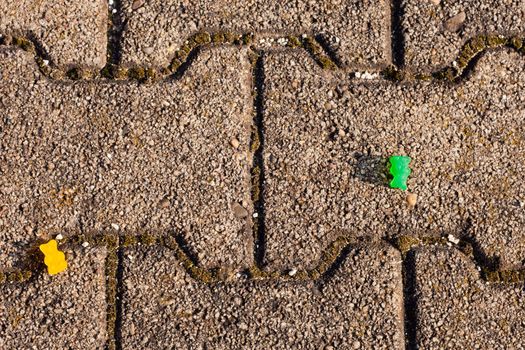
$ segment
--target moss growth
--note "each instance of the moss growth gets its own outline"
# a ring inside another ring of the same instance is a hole
[[[301,42],[296,36],[288,36],[287,39],[287,46],[293,48],[295,48],[302,47]]]
[[[128,71],[128,77],[135,80],[140,80],[138,81],[145,79],[146,73],[145,74],[145,69],[141,67],[133,67],[135,68],[130,68]]]
[[[33,53],[37,53],[36,52],[35,48],[32,42],[25,38],[21,37],[14,37],[13,40],[13,45],[20,47],[22,50]]]
[[[322,69],[334,70],[338,68],[337,67],[335,63],[326,56],[323,55],[318,57],[318,61]]]
[[[157,240],[155,236],[151,234],[145,233],[137,236],[137,239],[139,243],[144,245],[149,246],[153,245],[157,243]]]
[[[410,236],[400,236],[399,238],[398,236],[394,244],[399,249],[402,254],[403,255],[404,255],[409,252],[412,248],[413,247],[420,244],[420,240],[416,237]]]
[[[225,42],[230,44],[234,42],[236,38],[236,37],[233,33],[229,32],[225,32],[223,33],[224,37],[224,40]]]
[[[213,43],[218,44],[223,43],[225,40],[223,33],[219,32],[217,32],[212,34],[212,38],[211,39]]]
[[[496,35],[487,35],[485,38],[485,40],[487,47],[492,48],[496,48],[507,44],[507,38]]]
[[[247,33],[249,34],[243,34],[241,38],[241,42],[242,44],[247,46],[251,44],[253,41],[253,34],[251,33]]]
[[[416,80],[425,81],[430,81],[432,80],[432,76],[430,74],[426,74],[420,73],[421,74],[416,74],[415,77]]]
[[[303,47],[314,56],[315,56],[319,55],[322,51],[321,47],[311,38],[309,37],[305,37],[307,38],[303,38]]]
[[[121,237],[121,246],[124,247],[128,247],[137,245],[138,241],[137,237],[133,235],[125,235]]]
[[[205,32],[200,32],[196,34],[195,34],[193,38],[193,42],[194,41],[196,45],[200,46],[211,42],[211,38],[209,33]]]
[[[523,41],[521,38],[517,37],[514,37],[509,40],[509,44],[515,49],[518,50],[522,48],[523,46]]]
[[[81,68],[73,68],[69,70],[68,70],[66,74],[67,77],[72,80],[80,80],[82,77],[82,73],[80,69]]]
[[[453,81],[456,77],[458,75],[458,71],[454,68],[450,67],[437,72],[436,72],[432,74],[435,79],[440,80]]]
[[[384,69],[381,73],[381,74],[385,79],[397,82],[404,80],[405,76],[403,72],[397,69],[395,66],[391,65]]]
[[[168,68],[171,73],[175,73],[179,68],[182,64],[181,60],[177,59],[173,59]]]

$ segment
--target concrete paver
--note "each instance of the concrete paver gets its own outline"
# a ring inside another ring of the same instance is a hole
[[[222,348],[279,349],[324,349],[328,348],[349,349],[361,348],[366,349],[404,349],[402,310],[401,255],[390,247],[369,247],[365,250],[360,248],[353,248],[333,276],[325,281],[268,280],[264,281],[238,279],[233,281],[207,285],[190,277],[174,256],[173,252],[164,248],[143,248],[126,250],[124,262],[123,327],[123,349],[175,348],[186,349]]]
[[[525,171],[523,94],[523,64],[520,54],[505,50],[488,54],[481,58],[472,74],[459,84],[412,82],[401,84],[378,80],[354,79],[321,70],[310,57],[300,51],[268,54],[265,59],[264,124],[265,135],[263,156],[265,173],[266,263],[276,268],[309,267],[337,236],[384,238],[401,234],[470,236],[477,240],[488,255],[500,257],[503,265],[516,266],[525,258],[522,206],[525,198],[521,173]],[[397,154],[409,155],[412,159],[408,190],[418,195],[417,206],[413,208],[406,204],[406,193],[388,188],[386,157]]]
[[[479,272],[471,260],[457,250],[437,247],[417,248],[414,254],[414,259],[417,308],[417,345],[422,349],[457,349],[461,348],[484,349],[524,349],[523,338],[525,334],[525,310],[523,285],[491,285],[480,279]]]
[[[2,198],[2,217],[0,223],[0,260],[9,267],[8,255],[20,254],[24,245],[38,238],[60,233],[68,235],[93,231],[114,230],[131,233],[147,232],[156,235],[178,234],[183,238],[201,263],[206,266],[230,265],[239,267],[251,265],[251,216],[239,217],[233,209],[241,205],[251,214],[250,185],[250,169],[252,161],[249,149],[252,119],[251,104],[251,76],[245,51],[234,48],[219,48],[202,53],[191,66],[182,79],[151,85],[143,85],[135,83],[93,82],[64,83],[51,81],[40,76],[30,56],[21,52],[3,51],[0,69],[4,78],[0,83],[0,92],[9,98],[2,101],[0,172],[0,194]],[[235,137],[240,142],[236,149],[230,143]]]
[[[231,1],[227,2],[202,0],[195,1],[177,0],[166,1],[162,0],[147,1],[137,0],[122,0],[123,18],[126,23],[126,28],[123,33],[122,56],[123,64],[129,65],[142,64],[164,67],[168,65],[174,54],[192,34],[201,31],[215,31],[239,33],[266,33],[284,36],[291,34],[296,35],[324,35],[326,43],[334,50],[343,64],[357,66],[367,66],[371,65],[384,66],[390,62],[390,3],[384,0],[365,0],[351,1],[345,0],[281,2],[267,0],[263,1]]]
[[[508,36],[524,34],[525,28],[525,3],[521,0],[440,0],[404,0],[400,3],[403,10],[401,21],[403,34],[405,57],[405,63],[409,69],[420,71],[432,71],[451,64],[457,57],[460,50],[467,41],[475,36],[496,34]]]
[[[69,262],[68,269],[64,273],[54,276],[43,274],[34,277],[30,284],[0,284],[0,349],[104,349],[107,340],[106,335],[106,306],[105,249],[101,248],[78,249],[66,251]]]
[[[106,64],[106,58],[108,11],[107,1],[101,0],[88,1],[76,0],[71,1],[41,0],[37,1],[29,0],[3,0],[0,4],[0,35],[7,36],[25,37],[36,40],[48,55],[52,62],[62,67],[71,65],[101,68]]]
[[[521,349],[524,333],[523,284],[525,280],[525,189],[522,175],[525,171],[524,10],[523,1],[413,0],[248,1],[240,2],[134,0],[81,2],[7,1],[0,3],[0,349],[48,348],[131,349],[183,348],[344,349],[450,348]],[[70,267],[65,272],[51,277],[43,270],[41,254],[30,254],[37,243],[60,234]],[[412,160],[407,192],[388,188],[388,156],[409,155]]]

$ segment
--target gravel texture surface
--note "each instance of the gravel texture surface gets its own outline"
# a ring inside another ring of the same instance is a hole
[[[416,249],[414,259],[416,275],[416,292],[418,323],[417,327],[418,331],[417,344],[422,349],[525,349],[523,341],[525,334],[525,295],[522,284],[505,286],[489,284],[480,279],[478,270],[471,260],[457,250],[434,247]]]
[[[30,284],[8,284],[0,285],[0,349],[103,349],[106,343],[106,284],[104,272],[105,255],[105,249],[80,248],[73,251],[66,251],[69,266],[65,273],[54,276],[40,274],[32,280]]]
[[[203,30],[239,33],[268,33],[286,36],[290,34],[296,35],[309,34],[322,36],[327,45],[332,48],[343,64],[355,66],[384,65],[390,63],[390,3],[384,0],[365,0],[293,1],[277,2],[272,0],[254,1],[245,1],[237,0],[228,2],[203,0],[192,1],[184,0],[154,0],[150,1],[136,0],[122,0],[122,6],[126,28],[123,33],[122,56],[124,64],[146,64],[156,66],[167,66],[174,54],[192,34]]]
[[[405,53],[404,59],[408,69],[432,71],[444,66],[450,65],[456,58],[460,50],[467,40],[478,35],[489,34],[514,35],[522,34],[525,30],[525,2],[520,0],[402,0],[401,5],[403,12],[401,23],[402,27]]]
[[[338,236],[384,238],[399,235],[442,235],[468,236],[477,240],[488,255],[500,257],[503,265],[520,265],[525,257],[525,242],[523,232],[525,195],[522,175],[525,171],[523,94],[524,76],[523,61],[516,53],[505,51],[490,53],[480,59],[473,74],[458,84],[416,83],[394,84],[390,82],[355,79],[323,71],[303,52],[269,53],[265,58],[266,86],[264,92],[264,143],[266,239],[267,264],[277,268],[311,266],[328,244]],[[406,203],[407,192],[389,189],[385,159],[394,154],[409,155],[412,159],[408,191],[419,195],[414,209]]]
[[[0,4],[0,349],[10,349],[365,349],[524,349],[525,217],[525,94],[525,3],[521,0],[339,0],[319,1],[95,0],[91,1],[3,0]],[[70,266],[65,272],[51,277],[42,268],[42,256],[30,254],[38,243],[58,235]],[[389,189],[388,158],[393,155],[411,156],[408,191]]]
[[[123,349],[175,348],[180,349],[291,349],[404,349],[402,312],[401,255],[390,247],[372,247],[352,249],[332,277],[322,281],[247,281],[241,275],[236,280],[223,283],[207,285],[194,280],[181,268],[172,251],[156,248],[126,249],[124,263]]]
[[[190,244],[193,252],[204,266],[230,265],[241,266],[251,265],[252,246],[251,216],[241,216],[234,210],[241,206],[251,213],[250,188],[250,169],[252,161],[249,149],[252,118],[251,79],[248,61],[243,50],[236,48],[219,48],[202,53],[180,80],[150,85],[140,85],[136,83],[88,82],[69,83],[53,82],[39,76],[29,55],[8,51],[2,51],[0,93],[8,98],[2,101],[0,127],[0,194],[3,208],[0,223],[0,257],[4,265],[8,255],[20,254],[24,243],[59,233],[67,235],[82,232],[112,230],[131,233],[147,232],[158,235],[177,234]],[[233,138],[239,140],[238,148],[230,145]]]
[[[48,54],[51,61],[59,66],[84,66],[98,68],[102,68],[106,62],[107,29],[108,23],[108,6],[106,0],[92,0],[88,1],[78,0],[67,1],[59,0],[1,0],[0,5],[0,34],[4,36],[20,36],[36,40],[41,45],[44,52]]]

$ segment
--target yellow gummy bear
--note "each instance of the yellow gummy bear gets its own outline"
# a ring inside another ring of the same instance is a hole
[[[44,262],[48,268],[48,272],[50,275],[54,275],[63,271],[67,268],[67,262],[65,258],[65,254],[57,249],[57,241],[53,239],[47,243],[39,245],[39,248],[43,253],[45,257]]]

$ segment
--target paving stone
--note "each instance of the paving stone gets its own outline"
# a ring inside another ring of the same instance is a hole
[[[461,48],[470,38],[480,35],[492,34],[511,35],[522,35],[525,31],[525,3],[521,0],[444,0],[440,1],[422,0],[403,0],[400,5],[403,9],[402,26],[404,35],[405,57],[405,63],[409,69],[431,71],[444,66],[450,66],[458,55]]]
[[[523,58],[514,52],[502,50],[482,56],[471,75],[459,84],[447,84],[436,82],[410,82],[399,84],[379,80],[355,79],[321,70],[307,55],[299,51],[272,53],[265,56],[264,122],[265,216],[266,263],[270,268],[313,267],[323,251],[337,236],[380,238],[404,235],[445,235],[468,236],[478,242],[487,255],[500,258],[503,266],[520,265],[525,257],[523,204],[525,197],[522,174],[525,170],[523,88]],[[413,172],[408,181],[408,191],[419,195],[415,208],[408,206],[405,192],[388,188],[386,158],[395,154],[411,155]]]
[[[39,274],[23,284],[17,284],[5,283],[0,285],[0,347],[1,349],[104,349],[106,342],[106,283],[104,273],[105,269],[104,265],[106,254],[105,249],[94,249],[90,248],[71,251],[66,251],[68,262],[68,268],[65,272],[52,276],[45,273]]]
[[[196,1],[178,0],[156,0],[152,1],[122,0],[123,16],[127,28],[123,31],[122,55],[123,63],[133,65],[138,63],[166,67],[174,54],[192,34],[204,30],[243,33],[251,32],[284,35],[292,34],[297,35],[307,34],[324,36],[326,42],[336,53],[343,64],[356,66],[385,65],[390,62],[390,2],[385,0],[364,0],[352,1],[346,0],[279,2],[273,1],[218,1],[200,0]]]
[[[417,344],[420,349],[524,349],[523,338],[525,334],[525,295],[522,284],[512,285],[492,285],[481,280],[475,265],[470,259],[457,250],[438,247],[419,248],[414,252],[417,310]]]
[[[358,343],[362,349],[404,349],[402,309],[401,260],[399,253],[390,247],[371,247],[353,249],[329,280],[314,282],[283,280],[246,280],[242,277],[232,281],[208,285],[191,278],[180,266],[172,251],[162,248],[142,248],[126,250],[124,259],[123,334],[123,349],[149,349],[154,348],[201,349],[205,348],[224,349],[248,348],[253,349],[326,349],[331,347],[341,349],[357,348]]]
[[[60,66],[76,65],[102,68],[105,64],[106,58],[108,11],[107,2],[103,0],[88,1],[76,0],[70,1],[58,0],[3,0],[0,4],[0,34],[7,35],[20,36],[36,40],[49,55],[52,61]]]
[[[190,244],[189,248],[203,265],[251,266],[252,245],[251,217],[236,217],[233,208],[239,204],[252,213],[250,197],[250,169],[253,161],[249,149],[252,119],[251,75],[245,50],[234,48],[219,48],[202,52],[180,80],[169,80],[151,85],[131,82],[87,81],[73,83],[57,82],[40,77],[30,56],[19,51],[2,51],[0,71],[4,79],[0,83],[0,94],[9,97],[1,101],[0,148],[0,194],[2,209],[0,225],[0,261],[7,266],[23,251],[23,246],[37,238],[59,233],[72,234],[83,232],[115,230],[131,233],[147,232],[158,235],[177,234]],[[240,142],[237,150],[229,144],[233,136]]]

